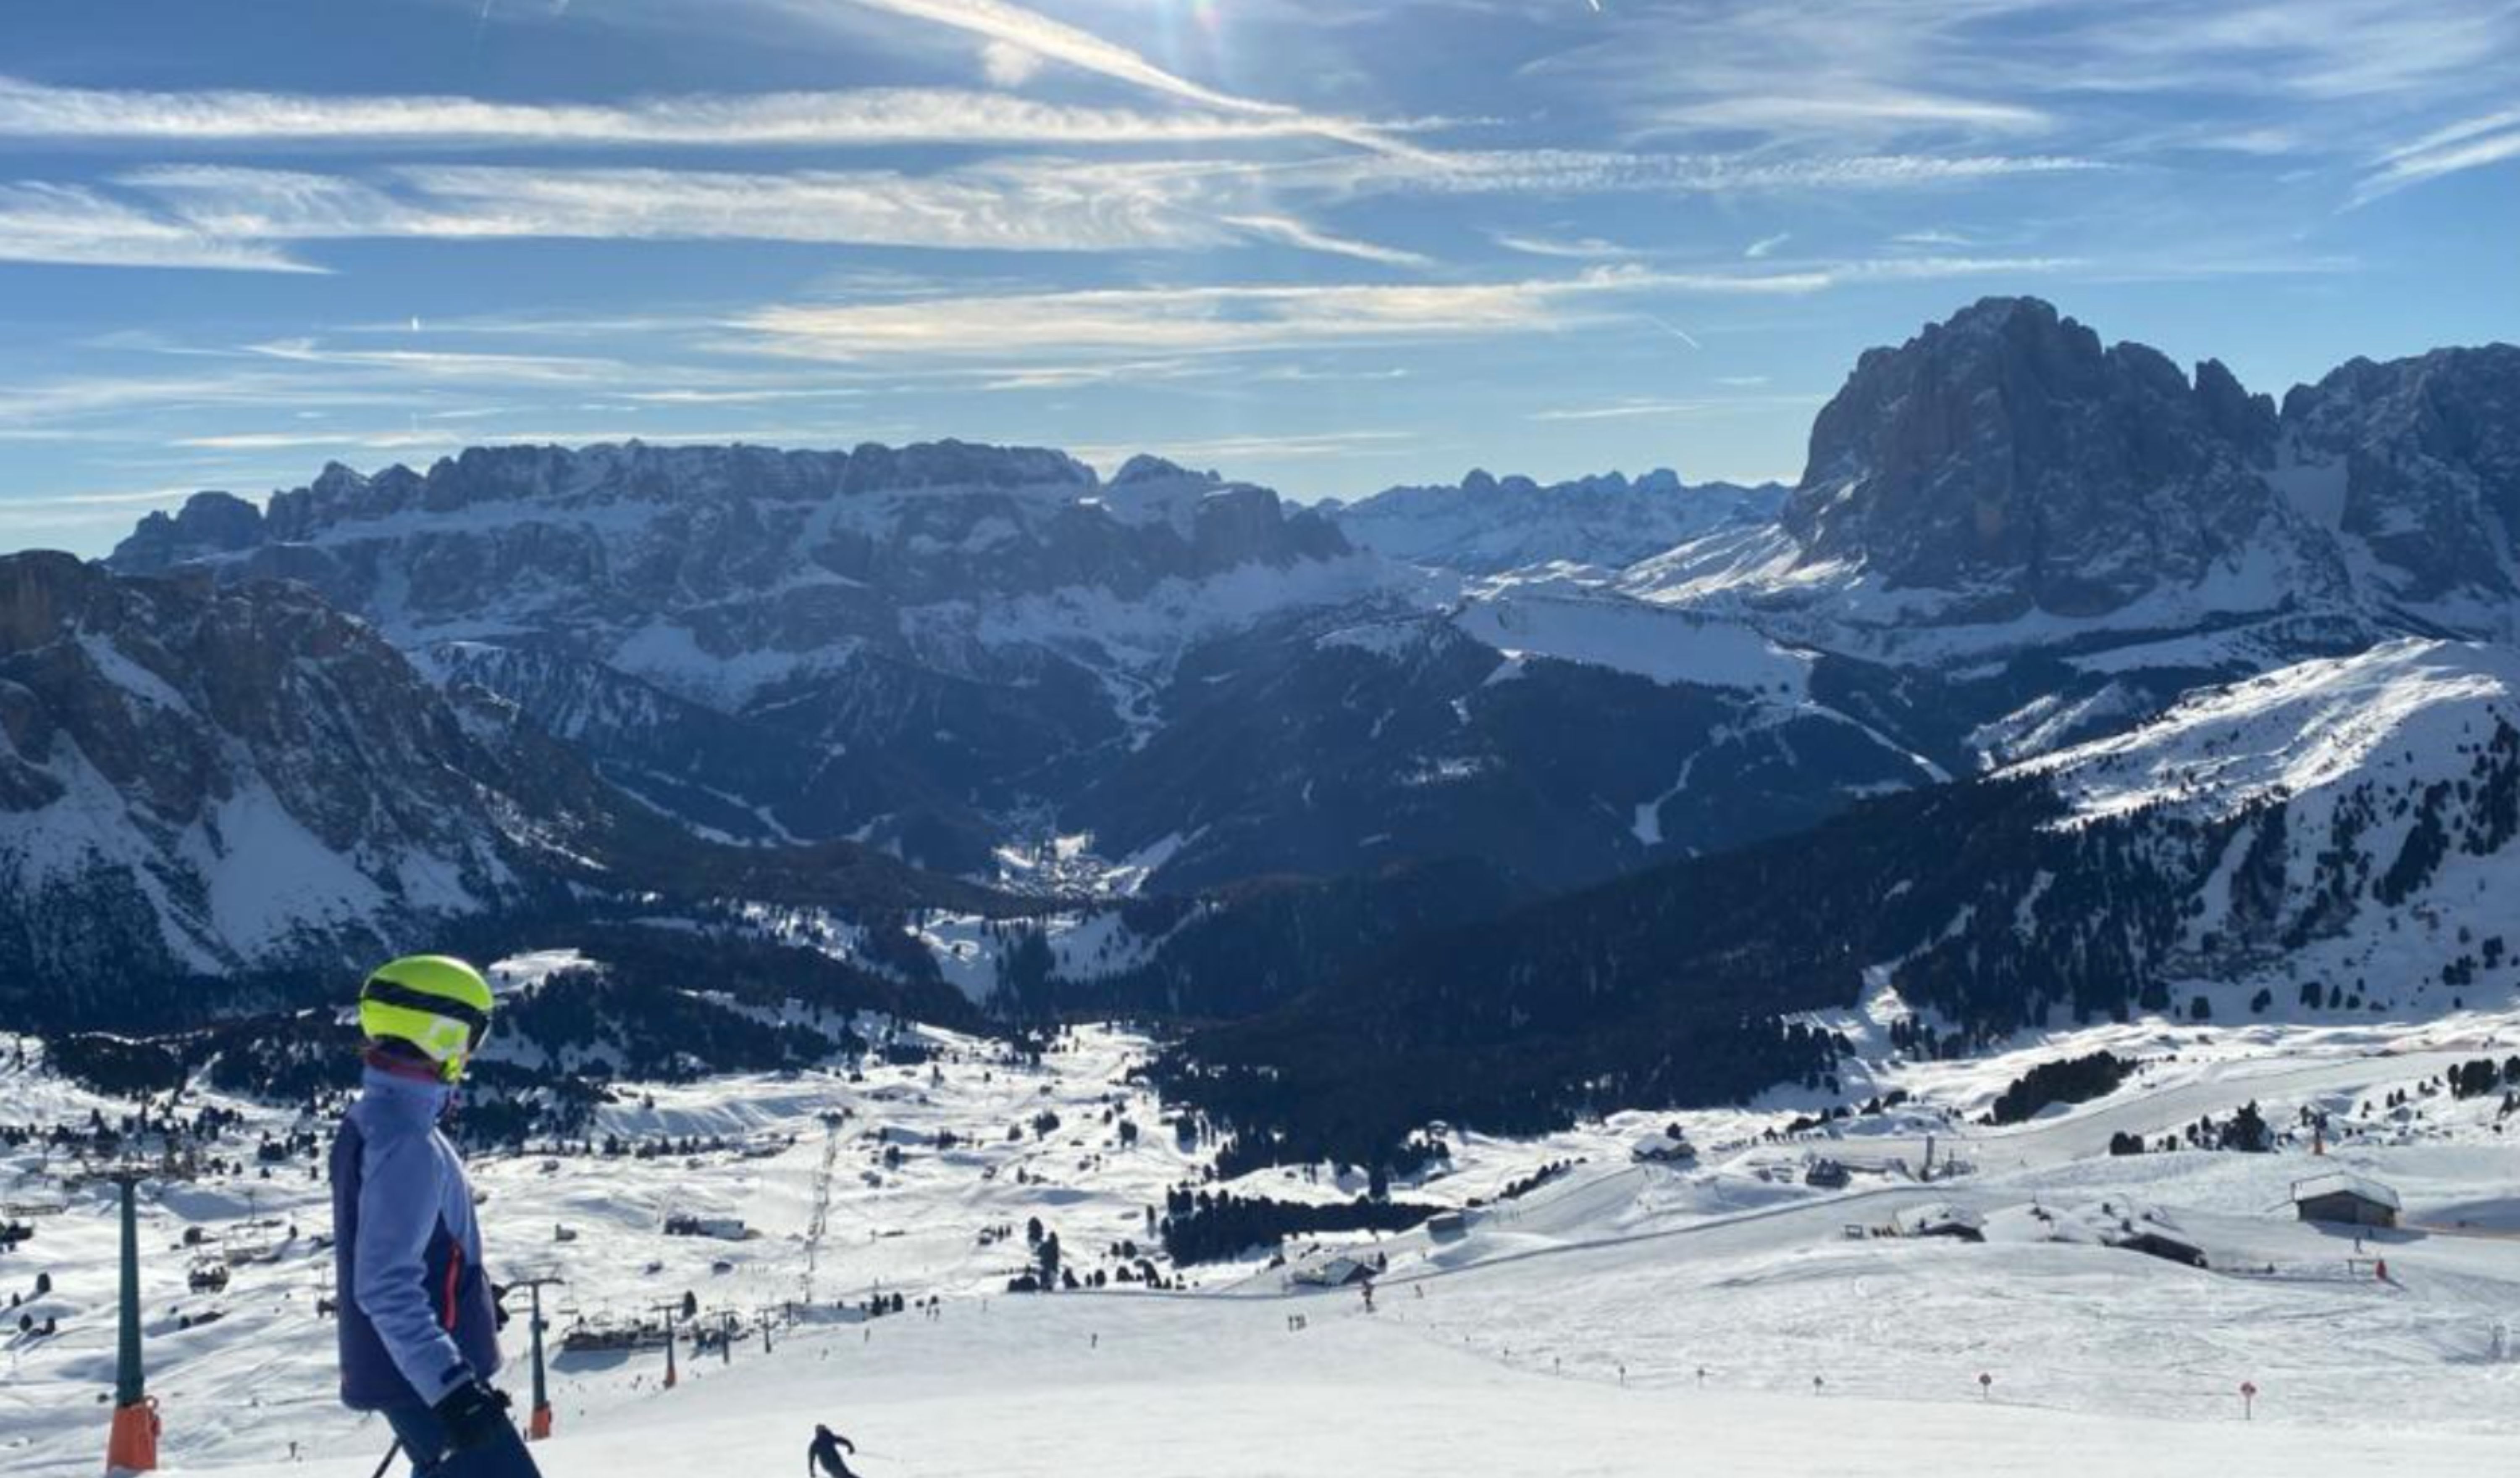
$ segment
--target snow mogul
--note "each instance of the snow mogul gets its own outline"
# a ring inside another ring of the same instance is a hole
[[[329,1160],[335,1223],[341,1399],[347,1408],[382,1414],[419,1478],[523,1478],[538,1472],[507,1412],[508,1399],[488,1382],[500,1367],[495,1294],[482,1266],[480,1233],[464,1163],[437,1124],[489,1027],[494,998],[484,978],[469,964],[447,956],[415,954],[380,966],[363,984],[356,1006],[364,1040],[362,1091],[343,1116]]]

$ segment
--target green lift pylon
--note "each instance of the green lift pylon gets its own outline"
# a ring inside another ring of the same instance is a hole
[[[108,1478],[155,1471],[159,1424],[153,1400],[146,1394],[142,1356],[136,1194],[137,1171],[127,1171],[117,1178],[120,1189],[120,1287],[115,1406],[109,1442]]]
[[[531,1297],[530,1330],[531,1338],[531,1404],[526,1434],[529,1441],[547,1440],[552,1435],[553,1415],[547,1392],[544,1336],[547,1326],[542,1311],[541,1291],[544,1286],[562,1282],[559,1277],[546,1275],[520,1280],[529,1289]]]

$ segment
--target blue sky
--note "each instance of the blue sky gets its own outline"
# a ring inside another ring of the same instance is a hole
[[[2345,359],[2520,336],[2520,0],[10,0],[0,23],[0,545],[104,550],[139,513],[208,485],[252,494],[304,482],[325,462],[419,464],[472,441],[724,439],[820,445],[948,437],[1066,446],[1106,468],[1142,447],[1316,498],[1488,468],[1552,478],[1669,465],[1690,480],[1797,476],[1810,418],[1858,354],[1987,293],[2040,293],[2111,337],[2227,360],[2252,388],[2279,392]]]

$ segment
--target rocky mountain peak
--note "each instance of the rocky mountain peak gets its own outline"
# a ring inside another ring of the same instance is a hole
[[[1722,528],[1772,523],[1782,493],[1773,485],[1752,489],[1718,484],[1690,486],[1666,468],[1634,479],[1614,470],[1549,485],[1521,474],[1499,476],[1474,468],[1458,484],[1393,487],[1336,510],[1335,517],[1351,541],[1402,561],[1484,575],[1560,563],[1621,569]]]
[[[442,696],[371,628],[335,611],[302,585],[125,577],[62,554],[0,556],[0,974],[19,978],[93,968],[100,983],[138,973],[314,957],[346,943],[371,951],[401,923],[443,912],[471,912],[514,891],[520,852],[502,818],[514,809],[495,793],[504,766],[469,737]]]
[[[117,548],[114,557],[119,567],[137,574],[158,571],[188,562],[249,549],[263,538],[263,513],[255,504],[222,490],[194,493],[176,512],[152,511]]]
[[[1113,487],[1124,487],[1152,483],[1189,482],[1220,483],[1222,479],[1215,471],[1194,472],[1165,458],[1148,453],[1141,453],[1129,457],[1110,482]]]
[[[2272,446],[2279,431],[2280,420],[2272,396],[2263,393],[2251,394],[2219,359],[2209,358],[2198,362],[2194,376],[2195,396],[2208,425],[2229,441],[2247,450],[2253,459],[2262,459]]]
[[[2008,607],[2085,616],[2114,610],[2165,583],[2194,583],[2212,563],[2249,542],[2278,503],[2250,466],[2272,439],[2270,404],[2248,396],[2219,364],[2191,384],[2164,354],[2138,344],[2103,346],[2096,333],[2035,298],[1985,299],[1895,348],[1870,349],[1814,424],[1806,472],[1784,514],[1806,562],[1856,560],[1891,586],[1959,590],[1987,601],[1992,616]]]
[[[2369,549],[2387,597],[2404,603],[2442,603],[2432,614],[2445,624],[2488,635],[2516,629],[2506,603],[2520,588],[2520,346],[2496,344],[2381,362],[2359,357],[2286,395],[2281,420],[2297,461],[2323,472],[2332,486],[2334,527]]]

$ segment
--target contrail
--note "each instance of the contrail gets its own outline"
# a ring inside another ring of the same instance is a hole
[[[1703,345],[1688,332],[1664,319],[1646,314],[1648,320],[1680,340],[1692,348],[1702,350]],[[1597,2],[1595,9],[1599,8]]]

